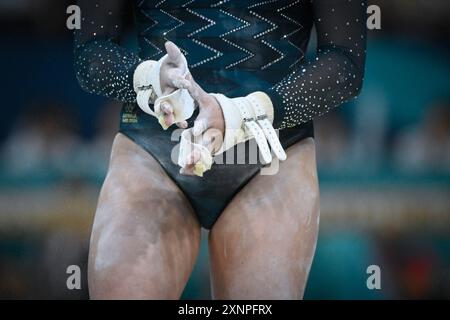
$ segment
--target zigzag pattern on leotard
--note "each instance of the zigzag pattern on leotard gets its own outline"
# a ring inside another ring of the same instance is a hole
[[[210,62],[229,70],[235,68],[246,68],[264,70],[274,67],[281,68],[291,68],[305,55],[299,45],[295,43],[295,36],[303,27],[294,14],[305,0],[251,0],[247,1],[237,0],[162,0],[156,1],[142,0],[137,3],[139,11],[148,21],[146,28],[139,33],[151,54],[147,57],[154,59],[158,58],[164,54],[164,42],[168,40],[174,41],[188,58],[191,70],[200,67],[208,67]]]

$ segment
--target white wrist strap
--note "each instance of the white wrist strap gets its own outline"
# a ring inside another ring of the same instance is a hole
[[[221,94],[213,94],[219,103],[223,113],[226,127],[225,132],[224,141],[221,147],[216,154],[219,154],[239,143],[255,138],[265,163],[271,163],[272,157],[267,141],[268,141],[276,156],[281,160],[286,160],[286,154],[283,149],[276,133],[271,123],[268,118],[267,111],[271,111],[272,105],[263,105],[264,101],[264,93],[257,92],[244,97],[231,99]]]
[[[256,118],[251,105],[247,98],[236,98],[238,99],[233,99],[237,106],[243,119],[243,123],[247,132],[247,136],[246,140],[253,138],[255,138],[257,144],[259,148],[264,161],[264,163],[270,163],[272,160],[272,156],[264,133],[257,123]]]
[[[276,132],[272,125],[272,124],[269,120],[264,107],[260,103],[253,95],[248,95],[247,97],[250,101],[256,116],[257,122],[262,129],[271,147],[278,159],[282,160],[282,161],[286,160],[287,156],[283,148]]]
[[[186,89],[179,89],[168,95],[157,98],[154,104],[155,113],[158,115],[162,115],[161,107],[161,103],[165,102],[172,106],[173,110],[174,122],[177,123],[184,121],[190,118],[194,112],[195,108],[195,102]],[[165,130],[168,127],[161,123],[161,124]]]
[[[155,92],[153,87],[150,82],[150,78],[149,75],[155,70],[155,66],[159,63],[156,61],[148,60],[139,64],[136,69],[133,76],[133,84],[134,90],[137,94],[136,99],[137,103],[142,110],[150,115],[157,116],[149,106],[149,102],[153,103],[152,98],[155,98]]]
[[[164,129],[168,128],[161,120],[162,113],[160,108],[162,102],[166,102],[172,106],[174,113],[174,123],[181,122],[190,118],[195,110],[195,105],[194,101],[186,89],[179,89],[168,95],[163,96],[160,80],[160,70],[163,63],[167,56],[166,55],[157,61],[149,60],[143,62],[138,65],[134,73],[133,82],[134,89],[137,94],[136,99],[138,105],[143,111],[159,119]],[[186,67],[186,76],[189,72],[186,59],[183,57]],[[150,108],[149,103],[154,103],[154,111]]]

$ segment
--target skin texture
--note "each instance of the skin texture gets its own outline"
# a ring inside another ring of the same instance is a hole
[[[212,151],[213,150],[220,147],[220,142],[225,130],[225,125],[223,115],[219,104],[215,98],[207,93],[199,86],[190,73],[187,74],[185,78],[181,76],[185,70],[182,62],[184,58],[179,48],[173,42],[167,41],[165,47],[168,58],[161,68],[161,85],[163,89],[163,94],[169,94],[178,89],[186,89],[199,106],[199,114],[195,121],[193,132],[196,137],[203,133],[203,145]],[[161,104],[161,111],[166,125],[171,126],[174,122],[173,107],[166,102]],[[176,123],[177,127],[187,128],[187,121]],[[185,170],[187,174],[193,170]]]
[[[258,175],[240,192],[236,196],[219,218],[209,235],[209,249],[211,260],[211,276],[213,299],[302,299],[316,246],[319,222],[319,194],[315,155],[315,147],[313,138],[308,138],[292,146],[287,152],[288,156],[287,160],[281,163],[279,172],[274,175]]]
[[[165,95],[171,93],[177,89],[186,89],[199,106],[199,114],[196,119],[194,124],[193,131],[194,136],[200,137],[199,142],[212,153],[220,148],[223,140],[225,129],[224,117],[219,104],[215,98],[203,90],[197,83],[189,72],[184,79],[182,75],[186,72],[186,67],[183,62],[185,58],[178,47],[173,42],[167,41],[165,47],[167,54],[167,58],[163,64],[160,71],[160,76],[161,86]],[[164,122],[168,127],[174,124],[181,128],[187,128],[187,122],[185,121],[178,123],[174,123],[174,114],[173,107],[167,102],[162,102],[159,108],[155,106],[156,113],[161,112]],[[199,151],[195,150],[188,155],[185,161],[186,166],[180,169],[180,174],[193,175],[195,166],[200,160],[201,155]]]
[[[89,284],[91,299],[176,299],[180,297],[194,265],[199,250],[200,238],[200,227],[190,205],[183,194],[167,175],[154,158],[126,137],[118,133],[114,142],[109,170],[101,191],[92,232],[89,262]],[[258,175],[243,188],[230,203],[211,230],[209,237],[213,299],[299,299],[303,296],[316,245],[319,220],[319,198],[314,139],[308,138],[294,145],[287,151],[288,159],[280,164],[279,172],[274,175]],[[193,128],[194,135],[201,136],[202,144],[212,152],[221,145],[225,128],[222,111],[215,98],[204,91],[189,74],[185,80],[181,78],[181,52],[173,43],[167,42],[166,49],[169,57],[167,66],[161,70],[161,81],[166,93],[170,93],[176,87],[187,89],[199,106],[200,111]],[[182,174],[193,174],[194,165],[201,159],[199,153],[192,152],[181,170]],[[167,126],[173,124],[173,109],[167,104],[160,106]]]
[[[182,193],[154,159],[142,149],[123,135],[117,134],[113,145],[109,170],[100,194],[91,237],[88,274],[90,297],[94,299],[179,299],[193,268],[199,250],[200,238],[200,227],[190,205]]]
[[[167,95],[173,92],[179,88],[185,87],[190,85],[189,81],[185,79],[183,75],[189,69],[185,63],[185,59],[180,50],[173,42],[168,41],[165,43],[165,47],[167,54],[167,59],[162,63],[160,71],[160,83],[163,95]],[[165,123],[168,127],[174,123],[174,114],[172,106],[167,103],[162,103],[160,107]],[[187,126],[187,121],[176,123],[177,127],[186,128]],[[155,107],[155,113],[160,109]]]
[[[179,299],[193,268],[199,250],[200,236],[200,227],[190,205],[182,193],[153,158],[140,147],[119,133],[114,140],[109,170],[101,191],[91,237],[88,274],[90,297],[94,299]],[[310,137],[288,149],[288,160],[280,164],[280,172],[273,176],[256,176],[230,203],[210,232],[210,250],[213,297],[217,299],[297,299],[302,297],[316,244],[319,216],[317,179],[314,142]]]

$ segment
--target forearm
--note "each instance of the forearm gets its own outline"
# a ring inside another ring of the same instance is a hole
[[[267,92],[274,106],[274,127],[281,128],[293,127],[318,117],[358,95],[361,89],[364,73],[366,50],[366,38],[367,30],[365,22],[366,4],[365,0],[312,0],[315,27],[317,31],[317,39],[318,45],[317,54],[314,60],[304,63],[274,86]]]
[[[293,127],[322,115],[357,96],[361,89],[364,71],[363,66],[356,64],[352,58],[343,50],[336,48],[327,48],[321,50],[315,60],[307,63],[286,77],[267,92],[274,106],[274,127],[282,129],[283,128]]]
[[[113,42],[109,40],[96,39],[85,43],[75,48],[75,72],[80,85],[85,91],[125,102],[136,102],[136,94],[133,85],[133,76],[137,67],[142,61],[137,55]]]

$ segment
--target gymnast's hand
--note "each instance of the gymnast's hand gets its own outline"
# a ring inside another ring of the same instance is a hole
[[[189,81],[181,83],[181,87],[188,90],[192,98],[196,101],[199,106],[199,114],[194,123],[194,126],[192,130],[194,137],[199,138],[200,143],[209,150],[210,153],[212,154],[219,149],[223,142],[223,138],[225,130],[225,125],[223,113],[219,104],[215,97],[204,91],[193,78],[190,73],[186,78]],[[194,175],[195,166],[201,159],[201,155],[198,150],[194,149],[187,157],[185,160],[186,165],[180,169],[180,173],[188,175]]]
[[[186,120],[190,118],[194,112],[195,108],[195,103],[193,99],[189,94],[187,90],[177,90],[181,87],[190,83],[185,79],[189,73],[188,64],[186,59],[177,46],[171,42],[166,42],[165,46],[167,54],[158,60],[145,60],[138,64],[133,75],[133,87],[136,93],[136,101],[139,107],[146,113],[157,118],[163,129],[165,130],[174,123],[178,123],[180,127],[187,127]],[[150,108],[153,102],[154,108]]]
[[[160,74],[160,82],[163,95],[168,95],[180,88],[186,87],[190,85],[190,82],[184,76],[188,71],[188,67],[186,63],[186,60],[178,47],[173,42],[167,41],[165,44],[165,48],[168,56],[161,65]],[[160,106],[164,121],[167,127],[171,126],[174,122],[174,108],[167,102],[162,102]],[[183,121],[176,124],[182,128],[187,128],[187,121]]]

